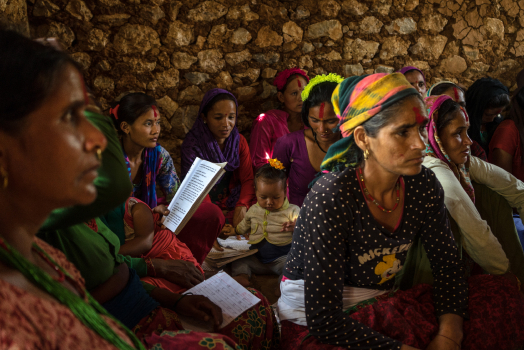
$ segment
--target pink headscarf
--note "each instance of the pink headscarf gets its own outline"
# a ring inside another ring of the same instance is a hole
[[[304,70],[296,67],[294,68],[287,69],[279,73],[275,78],[272,85],[276,86],[279,91],[282,91],[289,77],[295,74],[298,74],[305,78],[306,82],[309,82],[309,78]]]

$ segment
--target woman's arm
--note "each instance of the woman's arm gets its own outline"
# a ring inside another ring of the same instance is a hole
[[[512,174],[497,166],[483,161],[475,157],[471,157],[470,168],[470,175],[472,180],[478,183],[485,185],[505,198],[511,207],[516,208],[521,216],[524,217],[524,183],[516,178]]]
[[[160,168],[157,174],[156,182],[161,188],[168,203],[169,203],[177,191],[180,184],[180,181],[178,177],[174,166],[173,161],[168,151],[159,145],[160,149],[160,155],[161,159]]]
[[[249,153],[249,148],[246,139],[240,134],[239,154],[240,152],[240,163],[239,167],[236,171],[240,180],[241,184],[241,191],[239,199],[236,206],[249,208],[255,197],[254,182],[254,178],[250,154]]]
[[[473,260],[489,273],[500,275],[506,273],[509,268],[509,261],[501,245],[497,239],[493,234],[487,222],[482,219],[474,204],[463,188],[458,180],[449,167],[441,161],[432,159],[431,168],[444,190],[444,202],[447,209],[461,230],[463,247]],[[472,177],[474,171],[472,166],[469,173]],[[479,159],[472,156],[472,164],[474,159]]]
[[[463,266],[458,254],[458,250],[452,234],[446,212],[446,207],[444,203],[444,192],[436,176],[430,172],[426,172],[430,177],[425,188],[421,188],[429,197],[426,214],[424,219],[425,223],[420,232],[423,245],[429,259],[434,279],[433,299],[436,315],[439,319],[440,332],[444,332],[454,341],[460,344],[462,340],[462,318],[467,317],[468,295],[468,288],[464,276]],[[434,340],[439,343],[443,340]]]
[[[112,122],[109,117],[86,111],[85,114],[89,121],[101,130],[107,138],[107,147],[102,154],[102,166],[98,171],[99,175],[94,181],[97,191],[97,198],[92,204],[85,206],[76,206],[54,210],[41,228],[41,230],[55,230],[69,227],[103,215],[110,211],[126,200],[131,192],[132,188],[120,143]]]
[[[131,210],[131,216],[132,214],[135,236],[132,240],[125,241],[127,242],[120,247],[119,254],[133,256],[137,257],[147,253],[152,247],[154,236],[155,223],[150,209],[147,205],[140,203],[135,203]]]
[[[498,148],[496,148],[490,152],[490,155],[491,163],[501,168],[509,173],[512,173],[513,167],[513,156],[502,149]]]
[[[271,137],[274,132],[272,124],[270,120],[271,117],[261,113],[254,122],[250,137],[250,143],[249,147],[253,166],[256,170],[267,163],[267,157],[273,158],[273,151],[271,148]]]
[[[349,228],[344,217],[348,214],[348,220],[351,214],[347,205],[332,196],[330,191],[315,194],[312,192],[321,187],[317,184],[305,201],[296,224],[293,236],[304,241],[304,278],[306,318],[310,334],[323,343],[351,348],[352,345],[365,344],[367,349],[401,349],[401,343],[389,338],[354,320],[348,315],[343,312],[343,304],[342,297],[345,275],[350,272],[345,271]]]
[[[513,158],[520,144],[520,137],[519,132],[515,124],[512,120],[506,120],[499,124],[492,137],[489,146],[489,162],[498,166],[510,173],[512,173],[513,165]]]

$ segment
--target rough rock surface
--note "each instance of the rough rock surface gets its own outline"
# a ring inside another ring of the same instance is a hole
[[[103,107],[130,91],[143,91],[158,99],[162,117],[163,134],[160,141],[171,153],[177,168],[180,162],[180,144],[196,118],[201,96],[212,87],[226,88],[240,97],[238,128],[248,139],[253,117],[268,109],[280,107],[272,80],[283,69],[297,66],[306,70],[310,76],[332,72],[347,76],[369,73],[395,71],[406,65],[413,65],[423,70],[430,84],[447,78],[467,86],[480,77],[489,75],[512,87],[517,73],[524,65],[524,0],[317,0],[249,0],[30,0],[0,0],[0,24],[34,37],[56,36],[82,69],[87,83],[99,97]]]

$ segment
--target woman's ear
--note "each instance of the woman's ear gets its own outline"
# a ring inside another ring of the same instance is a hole
[[[127,122],[124,122],[120,123],[120,128],[122,132],[126,135],[128,135],[130,131],[130,128],[128,123]]]
[[[277,94],[277,96],[278,100],[282,103],[284,103],[284,95],[283,93],[279,91]]]
[[[355,142],[359,148],[363,151],[369,149],[368,135],[367,135],[363,126],[360,126],[356,127],[353,133]]]

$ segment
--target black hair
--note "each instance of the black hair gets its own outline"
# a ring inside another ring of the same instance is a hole
[[[111,115],[115,126],[119,134],[123,136],[123,132],[121,129],[121,123],[126,122],[131,125],[142,115],[150,110],[153,106],[157,107],[157,103],[154,98],[144,93],[131,93],[126,95],[118,102],[112,103],[112,109],[119,105],[116,116],[114,110]]]
[[[436,126],[439,132],[447,126],[451,121],[455,119],[454,113],[462,108],[458,103],[451,99],[447,99],[449,100],[444,101],[440,107],[438,111],[438,116]]]
[[[5,30],[0,30],[0,130],[15,133],[21,130],[28,115],[40,107],[53,91],[61,74],[69,64],[80,71],[75,61],[65,53],[43,45],[25,37],[13,31]]]
[[[485,110],[490,109],[500,108],[504,108],[508,106],[510,102],[510,98],[508,94],[502,94],[495,96],[488,101],[486,105]]]
[[[378,135],[379,131],[390,123],[392,119],[397,115],[404,103],[413,98],[418,99],[423,104],[425,104],[420,94],[409,95],[393,104],[377,114],[362,124],[367,135],[374,138]],[[347,154],[349,159],[346,159],[346,163],[354,163],[361,164],[363,160],[363,150],[359,148],[355,142],[353,142]]]
[[[221,101],[226,100],[232,101],[236,104],[237,103],[234,97],[229,94],[225,93],[220,93],[222,94],[219,94],[209,101],[202,111],[202,114],[206,117],[211,108],[217,103]]]
[[[443,83],[438,85],[431,90],[431,96],[436,95],[441,95],[445,93],[448,89],[453,88],[457,88],[464,92],[465,94],[465,91],[459,86],[453,83]]]
[[[286,191],[287,181],[287,177],[285,169],[281,170],[275,168],[268,163],[259,168],[256,173],[254,180],[255,189],[256,191],[257,181],[260,180],[266,183],[270,184],[278,182],[281,182],[284,187],[284,191]]]
[[[327,103],[331,104],[331,97],[334,91],[338,84],[335,82],[322,82],[312,88],[306,101],[303,102],[301,114],[302,120],[304,124],[308,127],[310,127],[309,120],[309,109],[321,105],[321,103]]]
[[[512,98],[516,100],[517,104],[513,102],[511,108],[510,119],[513,120],[519,132],[520,144],[521,149],[524,149],[524,132],[522,132],[524,129],[524,120],[523,116],[524,110],[524,89],[521,88],[518,93]],[[521,152],[521,158],[524,162],[524,153]],[[516,111],[517,108],[520,108],[521,111]]]

